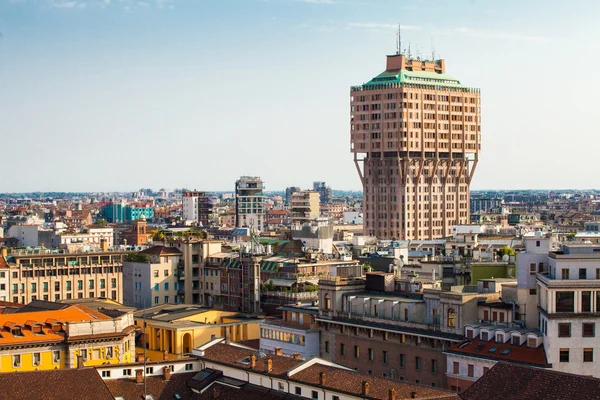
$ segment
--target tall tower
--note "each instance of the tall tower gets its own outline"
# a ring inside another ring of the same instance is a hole
[[[383,239],[422,240],[448,236],[452,225],[469,223],[469,188],[478,160],[481,139],[480,130],[480,90],[468,87],[446,74],[444,60],[427,60],[413,59],[399,52],[388,56],[386,70],[364,85],[351,87],[351,149],[363,187],[363,199],[364,233]]]
[[[253,227],[260,231],[264,231],[265,213],[266,215],[263,192],[264,188],[264,184],[260,177],[256,177],[242,176],[236,183],[235,189],[236,201],[236,227]]]

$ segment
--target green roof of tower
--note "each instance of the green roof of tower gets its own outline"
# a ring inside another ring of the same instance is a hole
[[[438,73],[430,71],[420,71],[398,70],[386,70],[362,86],[370,86],[394,83],[405,83],[426,85],[452,87],[466,87],[456,79],[445,73]]]

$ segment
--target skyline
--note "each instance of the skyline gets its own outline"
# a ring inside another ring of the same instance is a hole
[[[349,149],[349,87],[368,81],[385,69],[385,55],[394,53],[397,21],[401,21],[404,47],[410,42],[414,53],[429,54],[432,38],[437,54],[445,59],[448,73],[465,84],[482,90],[482,151],[472,190],[565,188],[582,189],[600,187],[600,178],[576,172],[593,171],[596,139],[593,130],[594,93],[600,82],[587,72],[576,69],[583,55],[589,68],[598,60],[598,28],[594,25],[600,6],[594,2],[581,2],[578,10],[560,2],[505,2],[457,1],[450,5],[442,1],[229,0],[221,1],[84,1],[13,0],[0,4],[0,121],[5,166],[13,169],[0,180],[0,192],[64,191],[93,192],[129,191],[141,187],[182,187],[229,192],[241,175],[261,175],[268,189],[281,190],[288,186],[311,187],[314,180],[325,181],[335,189],[361,190]],[[542,14],[545,18],[527,19],[532,13]],[[558,52],[568,50],[572,58]]]

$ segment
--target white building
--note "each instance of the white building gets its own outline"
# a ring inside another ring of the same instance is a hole
[[[74,252],[77,247],[89,247],[88,251],[96,251],[114,247],[114,231],[112,227],[95,225],[91,225],[78,232],[69,232],[65,231],[57,235],[54,242],[55,247],[65,246]]]
[[[264,203],[265,199],[263,192],[264,188],[264,184],[260,177],[256,177],[242,176],[236,183],[235,190],[236,188],[236,227],[253,227],[260,231],[264,231],[265,217],[265,207]]]
[[[544,344],[548,358],[554,369],[563,372],[600,377],[600,363],[596,362],[600,356],[600,342],[597,337],[597,326],[600,326],[600,245],[567,244],[559,251],[551,251],[548,258],[549,264],[548,270],[536,274],[540,315],[540,329],[544,335]]]
[[[343,224],[349,224],[362,225],[363,223],[363,214],[362,212],[354,211],[343,212]]]
[[[199,198],[196,196],[185,196],[185,194],[182,198],[183,203],[182,204],[182,216],[184,221],[192,221],[196,222],[199,218],[198,211],[198,202]]]
[[[180,282],[177,272],[178,263],[182,256],[182,252],[173,247],[154,246],[136,254],[150,257],[150,262],[136,262],[124,261],[123,266],[123,304],[139,308],[144,307],[149,307],[161,304],[179,304],[178,292],[183,290],[183,282]]]
[[[26,247],[35,247],[39,246],[39,238],[38,234],[40,227],[39,225],[13,225],[8,229],[7,236],[11,238],[15,238],[19,240],[19,246]]]

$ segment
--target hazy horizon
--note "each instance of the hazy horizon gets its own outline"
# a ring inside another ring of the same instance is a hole
[[[0,136],[5,167],[0,179],[0,192],[126,192],[142,187],[231,191],[239,175],[261,175],[267,189],[295,186],[310,189],[313,181],[325,181],[335,190],[362,190],[349,148],[349,87],[369,80],[385,69],[385,55],[395,52],[395,26],[401,22],[404,47],[429,58],[433,41],[436,55],[446,60],[447,73],[465,84],[482,89],[482,150],[471,188],[475,190],[552,190],[545,187],[568,186],[577,190],[600,186],[596,157],[595,96],[600,85],[592,66],[598,63],[600,3],[589,0],[574,5],[557,1],[506,2],[422,0],[202,0],[10,0],[0,3]]]

